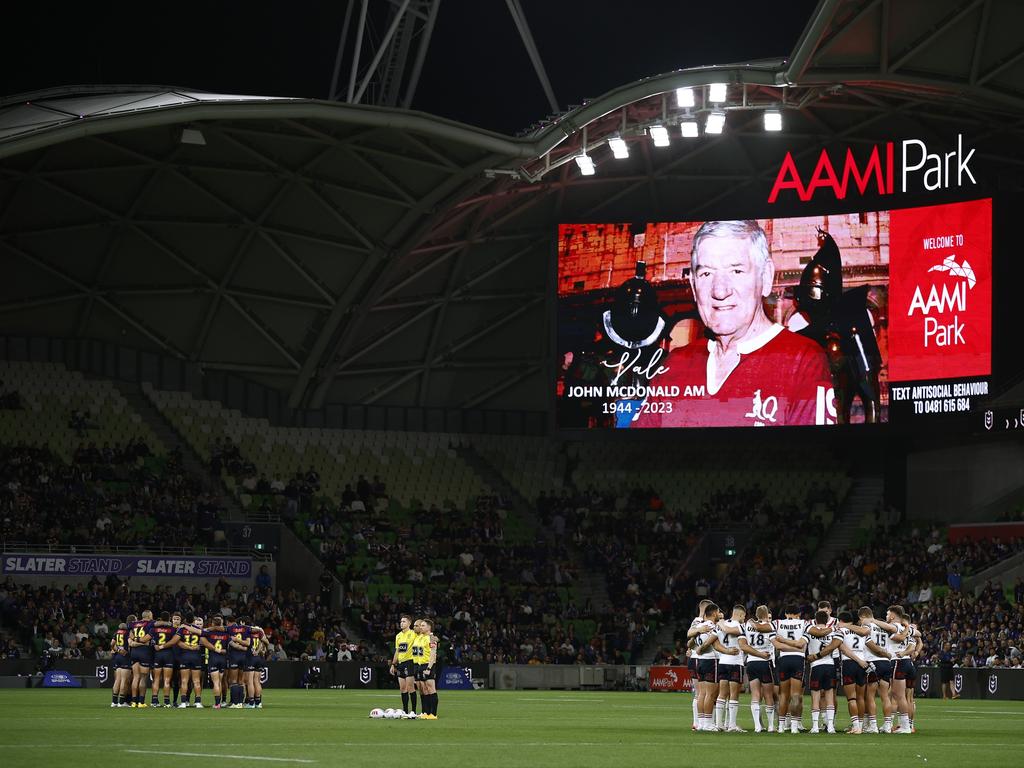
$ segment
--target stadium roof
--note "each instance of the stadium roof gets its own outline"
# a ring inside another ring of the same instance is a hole
[[[824,0],[789,58],[683,70],[633,82],[512,138],[417,112],[305,99],[212,94],[165,87],[85,87],[30,94],[0,102],[0,248],[7,277],[0,292],[0,334],[112,340],[237,374],[287,393],[294,408],[338,403],[544,411],[550,398],[550,279],[555,225],[568,220],[648,220],[748,214],[757,209],[786,149],[798,157],[831,142],[872,143],[907,134],[944,144],[959,131],[969,135],[988,177],[1018,189],[1022,163],[1018,149],[1024,129],[1024,45],[1016,31],[1024,20],[1024,6],[997,0]],[[725,133],[652,150],[643,128],[672,110],[677,86],[729,82],[735,102]],[[612,163],[604,144],[624,128],[632,150],[630,160]],[[781,137],[761,129],[761,112],[781,105],[787,122]],[[595,156],[599,173],[582,179],[571,159],[585,148]]]

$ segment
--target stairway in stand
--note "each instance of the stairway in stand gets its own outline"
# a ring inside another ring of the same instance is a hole
[[[860,474],[854,478],[851,486],[831,526],[808,564],[808,570],[824,567],[842,552],[855,547],[861,534],[862,523],[866,515],[873,512],[884,500],[884,479],[880,474]]]

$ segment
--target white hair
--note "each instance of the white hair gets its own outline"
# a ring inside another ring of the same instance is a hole
[[[751,257],[762,267],[770,261],[770,254],[765,233],[756,220],[723,220],[705,222],[697,231],[692,242],[691,259],[691,270],[696,267],[698,248],[704,239],[714,237],[728,237],[738,239],[745,239],[751,246]]]

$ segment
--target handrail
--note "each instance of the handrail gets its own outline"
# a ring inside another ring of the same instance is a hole
[[[13,541],[3,543],[0,548],[3,554],[38,553],[65,554],[87,554],[185,556],[226,557],[246,557],[263,562],[272,562],[273,558],[270,553],[243,547],[230,546],[221,548],[120,545],[73,544],[47,545],[33,545],[22,542]]]

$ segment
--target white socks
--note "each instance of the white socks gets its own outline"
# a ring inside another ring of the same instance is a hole
[[[775,724],[776,710],[774,706],[769,706],[766,708],[767,714],[767,727],[769,731],[775,731]]]
[[[819,724],[819,710],[812,710],[812,730],[818,730]]]
[[[726,700],[721,699],[717,699],[714,710],[714,723],[716,727],[723,728],[725,723],[725,718]]]
[[[737,728],[737,721],[739,705],[738,699],[737,701],[730,700],[728,703],[728,728],[733,729]]]
[[[826,726],[829,731],[834,731],[835,719],[835,709],[831,707],[826,709],[825,716],[826,722]]]
[[[697,698],[695,693],[692,700],[693,725],[699,726],[699,722],[700,716],[698,712],[697,703]]]
[[[761,707],[760,702],[753,702],[752,700],[751,705],[751,712],[755,727],[755,730],[761,730],[760,713]]]

